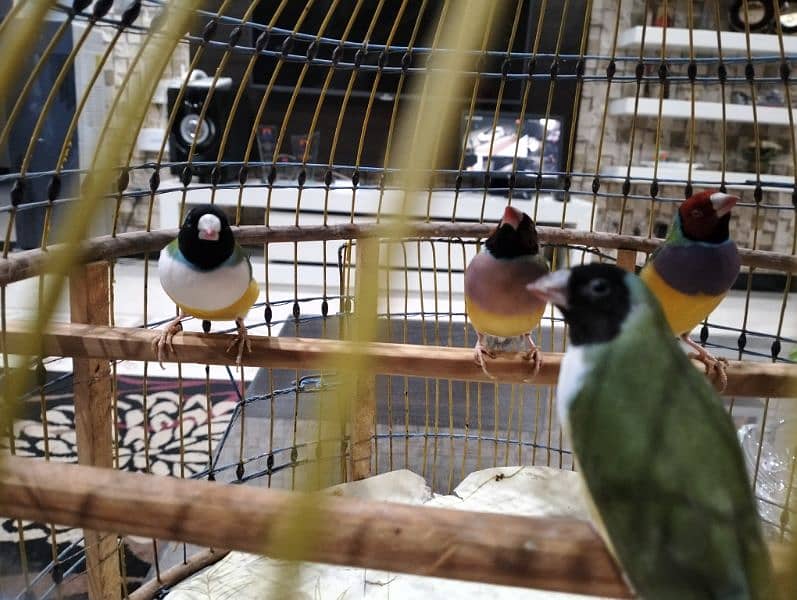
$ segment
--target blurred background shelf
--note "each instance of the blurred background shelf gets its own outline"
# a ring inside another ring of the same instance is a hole
[[[609,177],[624,178],[628,175],[632,181],[651,181],[654,177],[654,168],[650,166],[632,166],[629,174],[627,166],[612,166],[604,169],[600,175]],[[680,163],[676,166],[667,164],[667,162],[660,162],[656,174],[657,181],[663,181],[667,180],[680,182],[687,181],[689,174],[687,167]],[[751,189],[756,186],[756,173],[747,172],[725,171],[725,181],[728,187],[734,189]],[[795,176],[774,175],[762,173],[760,177],[764,190],[769,191],[788,191],[795,183]],[[693,169],[691,173],[691,182],[696,183],[701,183],[717,185],[722,181],[722,172],[715,170]]]
[[[610,102],[609,113],[614,116],[629,115],[636,115],[642,117],[659,117],[659,100],[655,98],[639,98],[638,106],[635,111],[635,97],[623,97]],[[756,121],[760,124],[789,125],[789,107],[762,106],[758,105],[756,109]],[[691,102],[687,100],[664,99],[661,106],[661,117],[673,119],[691,119]],[[705,121],[723,121],[722,102],[695,101],[695,119]],[[725,103],[725,122],[731,122],[750,123],[754,122],[752,105]]]
[[[781,50],[777,35],[755,33],[750,35],[750,50],[752,55],[779,55]],[[693,33],[693,46],[696,53],[717,53],[717,30],[695,29]],[[746,35],[741,32],[721,31],[721,37],[722,49],[723,53],[739,55],[747,52],[747,42]],[[669,27],[666,30],[666,49],[670,51],[689,48],[689,29]],[[619,35],[617,44],[618,48],[631,49],[638,49],[642,42],[643,26],[635,26],[624,30]],[[648,26],[645,30],[645,48],[651,50],[655,48],[660,49],[664,35],[664,27]],[[783,43],[784,51],[787,56],[797,54],[797,38],[783,36]]]

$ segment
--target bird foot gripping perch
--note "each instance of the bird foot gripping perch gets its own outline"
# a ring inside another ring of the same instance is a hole
[[[479,334],[474,349],[474,359],[476,364],[480,366],[485,375],[491,379],[497,379],[486,369],[486,364],[485,355],[490,358],[495,358],[496,354],[487,347],[483,334]]]
[[[728,361],[724,358],[719,358],[715,357],[694,341],[686,334],[680,337],[684,342],[692,348],[694,352],[688,354],[689,358],[693,358],[704,364],[705,372],[718,392],[722,392],[725,388],[728,382],[727,371]]]
[[[531,363],[532,371],[532,375],[531,379],[524,379],[524,382],[528,382],[537,377],[538,374],[543,363],[542,355],[529,333],[520,337],[528,344],[529,348],[522,356],[523,359]]]
[[[165,350],[168,348],[173,354],[175,351],[173,344],[173,339],[175,335],[183,330],[181,322],[186,318],[184,315],[179,315],[166,326],[152,342],[153,349],[157,354],[159,365],[163,369],[163,362],[165,358]]]
[[[236,364],[240,367],[244,350],[245,348],[249,352],[251,352],[251,343],[243,319],[240,318],[235,321],[237,329],[236,335],[232,341],[227,347],[226,351],[229,352],[237,347]]]

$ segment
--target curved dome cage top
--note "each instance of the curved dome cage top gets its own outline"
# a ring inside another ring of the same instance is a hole
[[[638,270],[671,230],[680,202],[699,191],[715,189],[739,196],[729,223],[743,266],[729,294],[693,333],[713,354],[731,360],[724,400],[738,430],[768,533],[781,540],[792,538],[795,414],[791,384],[797,340],[793,275],[797,269],[797,168],[792,71],[797,55],[797,12],[785,2],[538,0],[501,1],[395,0],[46,2],[0,2],[0,54],[10,57],[0,76],[0,232],[5,236],[0,268],[0,312],[5,394],[0,446],[18,457],[35,457],[129,471],[305,491],[402,468],[419,473],[435,493],[450,493],[474,470],[518,464],[574,470],[574,460],[555,413],[553,388],[567,337],[561,313],[549,307],[533,334],[546,360],[531,380],[524,360],[507,355],[490,366],[494,381],[472,362],[476,337],[466,314],[463,271],[511,204],[536,222],[541,250],[553,268],[607,261]],[[125,530],[118,521],[62,522],[44,508],[2,522],[0,544],[0,592],[53,597],[85,590],[94,598],[149,594],[219,557],[166,541],[169,529]],[[225,213],[250,260],[259,294],[244,323],[254,342],[237,373],[228,346],[231,322],[188,319],[161,371],[152,342],[177,309],[160,284],[157,254],[171,241],[191,207],[213,203]],[[529,572],[488,581],[590,593],[596,582]],[[625,583],[609,567],[602,593],[628,594]],[[315,558],[382,568],[342,552]],[[308,557],[309,544],[282,540],[287,555]],[[180,539],[209,546],[217,542],[198,529]],[[437,565],[441,576],[476,578],[465,569]]]

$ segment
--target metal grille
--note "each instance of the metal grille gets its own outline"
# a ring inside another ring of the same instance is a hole
[[[157,328],[176,313],[158,283],[155,257],[191,205],[210,202],[222,206],[236,226],[265,226],[241,232],[262,292],[246,321],[252,335],[349,340],[358,330],[359,286],[379,289],[370,339],[400,344],[465,348],[476,342],[464,311],[462,271],[508,202],[534,218],[553,268],[598,260],[640,265],[667,231],[678,203],[697,189],[712,187],[740,194],[731,234],[743,252],[742,274],[728,297],[695,334],[719,356],[758,363],[788,364],[797,343],[792,274],[797,264],[797,174],[791,72],[797,49],[777,1],[760,29],[749,3],[675,1],[526,0],[487,3],[421,0],[216,1],[40,2],[0,3],[0,53],[14,57],[0,75],[0,226],[4,231],[0,292],[7,415],[2,445],[10,454],[76,462],[75,424],[55,397],[77,397],[94,379],[59,354],[44,354],[38,333],[15,346],[27,320],[75,322],[118,328]],[[554,415],[552,386],[369,372],[367,360],[353,385],[341,361],[321,370],[299,362],[287,368],[170,363],[164,372],[148,358],[89,359],[74,360],[106,364],[112,417],[110,454],[97,461],[105,467],[292,489],[313,489],[353,477],[365,443],[366,473],[408,468],[423,475],[435,491],[448,493],[471,471],[495,465],[536,464],[572,470],[574,461]],[[791,531],[795,416],[791,399],[727,395],[771,534],[784,540]],[[12,597],[63,597],[86,588],[86,555],[110,544],[49,523],[32,525],[9,519],[0,552],[11,576],[0,578],[0,590]],[[193,548],[112,536],[110,562],[121,572],[123,595],[189,557]],[[549,308],[534,335],[544,352],[564,351],[564,322]],[[367,440],[352,425],[351,390],[370,390],[374,403]],[[105,281],[105,315],[76,317],[79,300],[98,281]],[[61,273],[71,275],[72,305],[55,294]],[[79,283],[77,259],[106,265]],[[222,415],[214,398],[225,393],[234,407]],[[186,330],[201,331],[201,321],[188,321]],[[445,37],[457,25],[465,39]],[[80,256],[74,242],[90,239]],[[24,386],[11,374],[29,372]],[[31,559],[32,543],[46,549]],[[361,234],[373,225],[382,235]]]

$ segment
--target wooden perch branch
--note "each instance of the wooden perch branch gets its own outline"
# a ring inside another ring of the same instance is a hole
[[[471,349],[378,342],[367,344],[321,339],[251,336],[252,352],[243,354],[243,365],[271,368],[328,368],[331,363],[343,364],[342,359],[364,352],[370,354],[370,363],[375,373],[492,382],[474,362]],[[152,330],[136,328],[113,328],[88,325],[53,323],[41,340],[45,356],[101,358],[116,360],[153,361],[157,358],[150,343],[158,333]],[[797,365],[741,361],[730,361],[727,370],[728,382],[724,395],[764,397],[793,397]],[[166,360],[233,366],[235,357],[226,351],[229,340],[227,335],[216,334],[182,333],[174,337],[175,353],[168,353]],[[505,354],[490,362],[490,370],[500,383],[522,383],[529,375],[529,365],[516,354]],[[555,384],[558,376],[562,353],[547,353],[539,375],[530,383]],[[7,323],[5,350],[13,355],[22,346],[30,328],[23,322]],[[696,368],[704,369],[701,363],[694,362]]]
[[[431,576],[587,594],[629,597],[628,591],[602,541],[587,522],[571,519],[522,517],[322,496],[310,506],[319,513],[309,521],[317,524],[310,544],[299,544],[301,555],[276,542],[290,526],[286,521],[301,501],[297,493],[268,489],[162,477],[97,468],[6,456],[0,463],[0,515],[164,539],[263,554],[276,558],[290,558]],[[157,490],[143,495],[142,490]]]
[[[292,226],[245,226],[233,228],[239,242],[249,244],[377,238],[385,238],[395,233],[390,224],[380,223],[349,224],[300,227]],[[135,232],[94,238],[82,243],[81,262],[104,260],[159,250],[176,237],[177,229]],[[623,249],[649,253],[658,247],[662,240],[635,236],[573,230],[542,226],[537,228],[540,241],[545,244],[568,244],[609,249]],[[0,285],[32,277],[47,270],[47,255],[58,251],[60,245],[52,245],[45,251],[37,249],[14,253],[0,261]],[[495,225],[491,224],[432,223],[412,223],[402,230],[402,236],[428,238],[485,238]],[[770,269],[785,273],[797,273],[797,256],[770,252],[739,249],[742,264],[750,267]]]

